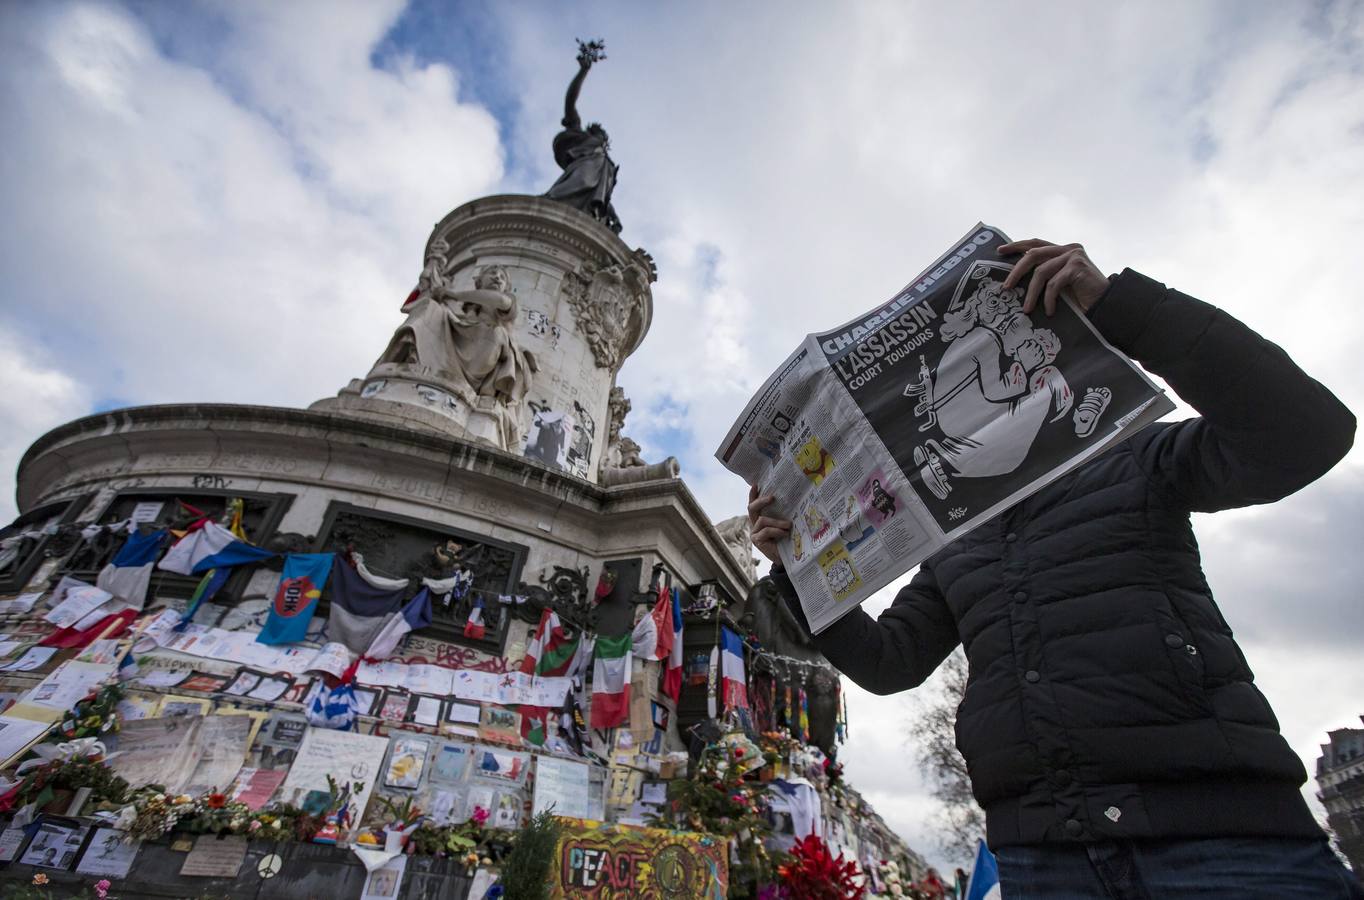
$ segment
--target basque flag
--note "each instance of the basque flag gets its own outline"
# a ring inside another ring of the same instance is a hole
[[[720,667],[722,687],[721,692],[723,709],[738,708],[748,708],[743,650],[743,643],[738,634],[722,626]]]
[[[249,544],[227,529],[213,522],[207,522],[203,527],[187,534],[171,548],[157,565],[159,569],[183,575],[199,574],[214,568],[224,568],[263,561],[277,554]]]
[[[554,677],[566,675],[577,658],[576,653],[580,643],[580,636],[570,640],[555,611],[545,609],[521,663],[520,672],[525,675]],[[535,746],[543,746],[548,736],[548,720],[551,710],[545,707],[523,704],[518,707],[521,715],[521,737]]]
[[[333,553],[289,554],[286,558],[278,589],[266,623],[257,637],[257,641],[264,644],[281,644],[298,642],[306,638],[309,624],[316,610],[319,599],[332,569]]]

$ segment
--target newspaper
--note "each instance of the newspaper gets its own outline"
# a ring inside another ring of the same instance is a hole
[[[1175,408],[1144,372],[1106,342],[1067,298],[1052,317],[1021,312],[1026,283],[1004,292],[1003,282],[1017,257],[1002,260],[997,248],[1010,241],[999,229],[979,224],[886,303],[832,331],[809,335],[750,400],[715,454],[723,465],[774,498],[773,513],[793,521],[792,536],[778,547],[813,631],[820,632],[932,553]]]

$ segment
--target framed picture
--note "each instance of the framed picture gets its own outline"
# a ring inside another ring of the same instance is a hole
[[[365,716],[375,716],[384,693],[383,688],[367,688],[355,687],[354,692],[357,714]]]
[[[407,720],[416,724],[434,728],[440,726],[443,701],[438,697],[417,694],[412,696],[410,707]]]
[[[497,795],[491,818],[490,824],[495,828],[514,830],[519,827],[522,815],[523,805],[523,799],[519,792],[507,791],[499,791]]]
[[[520,784],[524,781],[531,754],[492,746],[480,745],[475,748],[473,759],[473,773],[481,776],[499,781]]]
[[[246,693],[247,698],[265,701],[272,701],[279,700],[293,684],[293,680],[286,676],[268,676],[262,678],[258,684]]]
[[[399,897],[407,860],[406,856],[400,855],[383,865],[369,872],[361,894],[361,900],[394,900]]]
[[[120,879],[127,877],[140,846],[139,842],[125,842],[123,832],[113,828],[99,827],[95,831],[76,867],[77,873]]]
[[[463,782],[472,756],[472,747],[466,744],[449,741],[438,741],[434,745],[429,782],[453,786]]]
[[[482,707],[478,732],[480,739],[506,742],[521,745],[521,713],[496,705],[488,704]]]
[[[232,679],[226,676],[200,673],[195,673],[178,685],[178,689],[201,693],[214,693],[222,691]]]
[[[480,722],[481,712],[480,704],[475,702],[466,702],[452,699],[448,703],[445,714],[445,723],[477,726]]]
[[[158,706],[156,717],[161,718],[188,716],[200,716],[207,715],[212,709],[213,704],[211,700],[204,698],[195,698],[172,695],[165,695]]]
[[[257,687],[266,674],[243,667],[232,680],[223,687],[222,692],[234,696],[244,696]]]
[[[320,685],[320,681],[312,678],[300,677],[292,682],[280,698],[281,702],[302,703],[315,685]]]
[[[388,764],[385,770],[384,783],[386,787],[413,790],[420,785],[423,772],[425,768],[429,745],[427,740],[406,734],[396,734],[391,737]]]
[[[58,869],[70,869],[90,829],[71,820],[41,819],[33,838],[20,859],[21,864]]]
[[[406,721],[413,696],[404,691],[393,690],[386,693],[379,709],[378,717],[388,722],[399,723]]]

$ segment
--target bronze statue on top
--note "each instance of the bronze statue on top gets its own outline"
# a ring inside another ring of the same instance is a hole
[[[622,226],[611,203],[611,195],[615,186],[618,167],[608,156],[609,140],[606,130],[598,123],[591,123],[584,129],[575,105],[586,76],[593,63],[605,59],[603,41],[596,40],[585,43],[579,40],[578,64],[580,68],[568,87],[565,100],[564,128],[553,140],[554,158],[564,172],[544,196],[570,205],[594,217],[618,234]]]

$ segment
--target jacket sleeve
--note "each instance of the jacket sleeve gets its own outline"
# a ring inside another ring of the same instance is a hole
[[[1090,313],[1090,320],[1105,338],[1157,376],[1200,413],[1201,417],[1142,431],[1129,443],[1153,481],[1188,509],[1206,512],[1278,500],[1319,478],[1342,458],[1354,442],[1355,418],[1335,396],[1299,368],[1285,352],[1225,312],[1128,269],[1114,278],[1107,293]]]
[[[859,607],[813,638],[817,647],[834,666],[867,691],[883,695],[917,687],[934,671],[959,643],[955,622],[926,561],[908,584],[899,592],[889,608],[875,620]],[[810,630],[791,581],[783,569],[774,566],[772,578],[788,607],[806,631]]]

